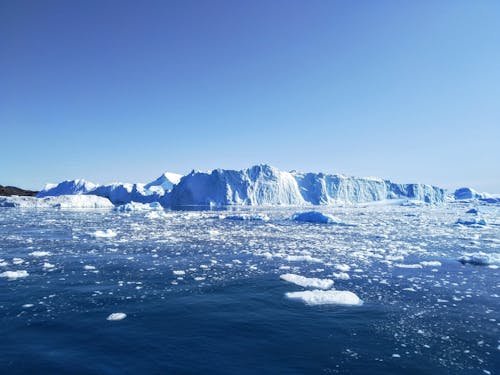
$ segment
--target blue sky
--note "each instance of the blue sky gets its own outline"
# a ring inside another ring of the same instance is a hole
[[[0,1],[0,183],[40,189],[45,183],[80,177],[102,183],[114,181],[150,181],[166,170],[185,174],[192,169],[243,168],[258,163],[268,163],[285,170],[319,171],[389,178],[399,182],[423,182],[451,188],[465,185],[492,192],[500,192],[500,2],[496,1],[226,1],[27,1],[6,0]]]

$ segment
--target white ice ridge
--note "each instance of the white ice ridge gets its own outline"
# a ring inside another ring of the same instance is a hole
[[[131,202],[149,203],[158,201],[165,207],[244,205],[328,205],[362,203],[400,199],[408,199],[430,203],[444,202],[446,197],[445,190],[425,184],[397,184],[390,181],[376,178],[365,178],[319,173],[303,173],[282,171],[268,165],[257,165],[243,170],[230,170],[218,169],[208,172],[193,171],[184,177],[171,173],[165,173],[153,182],[147,184],[133,183],[117,183],[105,185],[98,185],[82,180],[65,181],[57,185],[49,185],[39,193],[38,197],[66,194],[92,194],[108,198],[114,204],[123,204]]]
[[[344,305],[357,306],[362,305],[363,301],[354,293],[349,291],[326,290],[314,290],[310,291],[290,292],[286,293],[286,297],[290,299],[295,299],[300,300],[309,305],[323,305],[327,304],[336,305]]]
[[[0,277],[6,278],[11,281],[16,280],[19,278],[23,278],[29,276],[29,273],[25,270],[19,270],[15,271],[7,271],[0,273]]]
[[[292,219],[299,222],[315,223],[322,224],[341,224],[341,221],[331,215],[322,213],[317,211],[306,211],[308,212],[297,213],[293,215]]]
[[[308,287],[312,287],[322,289],[330,289],[334,282],[330,279],[308,278],[303,276],[297,275],[288,273],[290,274],[284,274],[280,276],[281,279],[288,282],[307,288]]]
[[[0,207],[11,207],[35,209],[57,208],[62,209],[112,209],[114,206],[108,199],[93,195],[61,195],[59,196],[48,196],[43,198],[39,198],[22,196],[0,197]]]

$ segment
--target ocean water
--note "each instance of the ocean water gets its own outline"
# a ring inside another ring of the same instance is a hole
[[[290,219],[297,208],[244,209],[228,211],[131,212],[0,209],[0,313],[0,372],[7,374],[491,374],[500,373],[500,273],[496,261],[500,255],[500,206],[486,205],[478,207],[486,226],[455,225],[458,218],[466,217],[467,203],[430,207],[381,206],[321,208],[323,212],[333,214],[343,225],[297,223]],[[288,292],[311,290],[280,279],[286,273],[333,280],[335,290],[354,292],[363,302],[361,306],[313,305],[285,297]],[[489,264],[481,265],[458,262],[461,255],[481,252],[490,256]],[[106,319],[113,313],[126,313],[126,319],[114,321]]]

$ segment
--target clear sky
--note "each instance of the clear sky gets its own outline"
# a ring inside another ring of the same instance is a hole
[[[389,178],[399,182],[424,182],[446,187],[472,186],[482,191],[500,192],[500,1],[312,1],[308,0],[196,1],[91,1],[0,0],[0,183],[40,189],[45,183],[80,177],[101,183],[115,181],[148,182],[167,170],[185,174],[192,169],[241,168],[265,162],[285,170],[318,171]]]

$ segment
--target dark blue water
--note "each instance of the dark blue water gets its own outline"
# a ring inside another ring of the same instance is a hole
[[[230,374],[278,373],[295,374],[340,373],[379,374],[460,374],[497,373],[500,366],[500,282],[499,271],[494,265],[478,267],[456,261],[461,254],[474,251],[499,252],[498,227],[464,228],[452,225],[462,207],[405,209],[407,208],[337,209],[335,215],[355,226],[339,227],[294,223],[289,220],[290,210],[269,211],[270,222],[227,220],[217,213],[198,212],[166,213],[156,217],[141,213],[42,211],[7,209],[0,211],[1,271],[26,270],[30,275],[14,280],[0,278],[0,367],[4,374],[123,374],[152,373],[196,374],[203,373]],[[353,291],[365,302],[362,306],[310,305],[284,297],[286,292],[305,290],[278,277],[284,273],[335,279],[335,289]],[[415,264],[429,260],[440,261],[442,266],[400,269],[399,264]],[[287,261],[285,255],[306,255],[322,260],[317,262]],[[349,279],[335,278],[339,265],[349,265]],[[108,238],[94,237],[95,231],[115,230],[116,236]],[[108,315],[115,312],[127,313],[122,321],[107,321]],[[493,224],[498,212],[492,209],[484,213]],[[50,253],[35,257],[36,251]],[[173,273],[183,269],[184,275]]]

